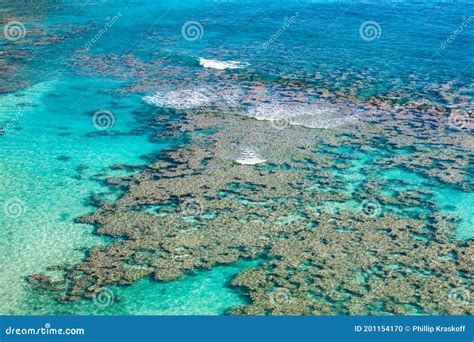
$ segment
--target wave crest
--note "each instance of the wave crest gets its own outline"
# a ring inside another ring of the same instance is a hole
[[[274,122],[283,121],[291,125],[298,125],[310,128],[336,128],[344,126],[356,124],[360,122],[360,117],[357,112],[352,112],[349,109],[322,103],[284,103],[276,101],[268,103],[259,103],[249,109],[245,114],[258,120],[266,120]]]
[[[249,64],[244,62],[232,61],[223,61],[215,60],[211,59],[199,58],[199,63],[202,67],[206,68],[210,68],[219,70],[232,69],[238,69],[247,67]]]
[[[239,155],[235,160],[238,164],[247,165],[253,165],[260,164],[266,162],[266,160],[261,157],[257,152],[252,149],[248,148],[241,150]]]
[[[197,88],[166,91],[159,91],[151,95],[143,97],[143,99],[146,103],[160,107],[171,108],[180,110],[198,108],[208,106],[223,108],[236,107],[243,96],[243,93],[240,89],[228,88],[195,87]]]
[[[153,95],[145,96],[143,99],[146,103],[160,107],[164,107],[178,109],[189,109],[204,106],[212,103],[213,99],[209,93],[207,89],[185,89],[183,90],[176,90],[164,92],[157,92]]]

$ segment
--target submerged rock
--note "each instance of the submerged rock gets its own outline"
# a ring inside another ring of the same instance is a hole
[[[474,240],[457,240],[454,233],[455,219],[439,213],[429,184],[413,184],[406,180],[397,182],[382,176],[386,170],[407,170],[437,185],[446,184],[472,191],[472,179],[468,177],[470,151],[463,149],[463,133],[452,135],[441,126],[418,125],[430,107],[418,106],[407,121],[394,121],[402,111],[384,110],[366,113],[375,116],[370,124],[337,130],[308,129],[291,126],[276,130],[267,122],[216,112],[184,112],[181,125],[175,122],[172,127],[188,135],[192,142],[173,151],[168,151],[140,172],[129,177],[109,179],[109,184],[121,184],[124,194],[112,203],[97,200],[98,210],[80,220],[97,226],[96,233],[118,238],[108,245],[91,248],[82,263],[63,267],[65,286],[60,298],[66,301],[92,297],[97,288],[113,285],[129,285],[146,276],[159,281],[170,281],[184,277],[187,272],[235,262],[240,259],[264,258],[264,262],[235,276],[231,284],[243,289],[249,303],[229,310],[229,314],[263,315],[268,314],[310,315],[337,314],[473,314],[473,303],[457,300],[453,294],[460,290],[472,295],[473,283],[469,275],[473,273]],[[55,287],[46,275],[36,275],[29,278],[41,287]],[[242,141],[253,147],[236,159],[235,151]]]

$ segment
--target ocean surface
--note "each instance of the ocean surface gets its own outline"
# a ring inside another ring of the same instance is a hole
[[[360,119],[354,99],[362,101],[374,98],[401,103],[418,100],[451,109],[462,97],[471,111],[474,80],[474,2],[402,1],[255,1],[251,0],[109,1],[0,1],[0,23],[4,29],[0,45],[0,167],[0,314],[223,314],[231,307],[245,303],[246,299],[229,283],[237,272],[256,265],[259,261],[244,261],[203,271],[166,283],[143,279],[130,286],[117,288],[114,305],[104,307],[85,299],[70,303],[57,302],[54,294],[30,288],[25,279],[54,265],[79,263],[90,247],[110,243],[112,239],[94,234],[95,227],[79,222],[78,218],[95,210],[94,201],[119,198],[122,189],[106,184],[106,178],[135,174],[166,149],[178,148],[183,142],[182,137],[162,134],[173,117],[169,110],[182,110],[218,104],[230,109],[238,104],[252,82],[263,81],[272,84],[244,114],[252,126],[252,117],[273,123],[293,117],[292,124],[314,129],[333,129]],[[456,234],[461,240],[474,237],[474,202],[472,194],[444,183],[429,183],[428,187],[441,211],[457,216]],[[296,103],[288,100],[279,89],[281,80],[289,80],[304,87],[320,87],[342,96],[331,106],[317,102]],[[420,174],[405,170],[388,170],[384,178],[408,181],[414,188],[428,181]],[[362,155],[353,166],[357,172],[340,176],[350,186],[355,186],[364,179],[363,168],[367,161]],[[244,151],[237,162],[250,166],[266,162],[256,151]],[[469,183],[474,182],[471,164]],[[440,89],[449,94],[440,97]],[[339,116],[344,111],[354,115]]]

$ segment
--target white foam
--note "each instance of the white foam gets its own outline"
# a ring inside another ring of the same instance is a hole
[[[238,106],[244,94],[241,89],[233,87],[211,86],[201,86],[190,89],[186,89],[166,91],[159,91],[151,95],[143,97],[143,99],[146,103],[160,107],[179,109],[190,109],[208,106],[219,108],[230,108]]]
[[[239,156],[235,161],[239,164],[246,165],[253,165],[260,164],[266,162],[266,160],[264,159],[258,154],[254,151],[250,149],[246,149],[242,150]]]
[[[146,103],[161,107],[180,109],[188,109],[200,107],[210,104],[216,100],[216,96],[209,92],[209,90],[205,88],[199,88],[195,89],[190,89],[176,90],[164,92],[157,92],[154,94],[143,98]]]
[[[244,68],[250,64],[242,62],[234,61],[223,61],[215,60],[211,59],[199,58],[199,63],[202,67],[207,68],[217,69],[219,70]]]
[[[284,128],[289,125],[297,125],[312,128],[319,128],[332,129],[361,124],[363,120],[362,112],[356,105],[348,103],[331,103],[322,99],[314,100],[306,99],[306,102],[293,101],[287,97],[265,95],[261,97],[256,95],[257,100],[250,101],[248,109],[242,112],[242,103],[248,96],[240,87],[232,85],[211,84],[207,85],[198,85],[194,88],[166,91],[159,91],[143,98],[146,103],[160,107],[172,108],[181,110],[207,107],[211,109],[226,110],[238,108],[237,113],[260,120],[270,120],[275,128]]]
[[[284,128],[285,124],[290,125],[298,125],[310,128],[335,128],[352,124],[359,122],[359,116],[355,113],[346,113],[348,109],[321,103],[291,103],[285,102],[273,101],[268,103],[262,102],[258,103],[247,111],[245,115],[261,120],[265,120],[277,122],[278,127]]]

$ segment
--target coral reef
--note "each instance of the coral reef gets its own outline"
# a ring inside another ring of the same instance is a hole
[[[406,121],[394,121],[397,110],[374,112],[370,123],[336,130],[309,129],[297,126],[276,129],[266,122],[224,113],[200,110],[174,114],[178,118],[168,129],[188,135],[190,142],[178,149],[167,151],[141,172],[130,177],[109,179],[109,183],[123,188],[124,194],[114,202],[102,201],[98,210],[80,221],[97,226],[97,234],[118,238],[114,243],[91,249],[82,264],[52,268],[63,272],[61,285],[44,274],[30,276],[30,282],[59,292],[60,301],[74,301],[82,297],[91,298],[98,288],[113,285],[129,285],[144,277],[151,277],[158,281],[169,281],[181,278],[189,272],[235,262],[240,259],[264,259],[259,266],[237,273],[231,284],[243,289],[249,303],[229,310],[229,314],[263,315],[270,314],[310,315],[321,314],[474,314],[474,306],[452,294],[456,291],[465,291],[465,298],[472,294],[474,240],[458,240],[454,233],[456,217],[440,213],[429,189],[414,187],[403,190],[410,182],[400,181],[397,188],[391,181],[380,177],[383,170],[402,168],[421,175],[434,184],[441,182],[465,191],[472,191],[472,182],[468,176],[470,151],[463,148],[468,133],[451,134],[441,125],[423,126],[414,133],[413,126],[422,121],[427,109],[406,109],[412,117]],[[234,161],[243,145],[255,147],[267,162],[257,165],[242,165]],[[348,181],[363,156],[367,159],[363,164],[364,178],[358,181]]]

